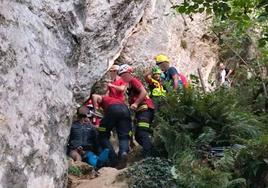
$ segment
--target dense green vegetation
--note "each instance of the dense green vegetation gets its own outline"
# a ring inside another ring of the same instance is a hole
[[[193,88],[178,94],[170,94],[167,98],[163,99],[163,104],[157,116],[155,131],[157,149],[162,151],[159,155],[167,155],[174,163],[177,175],[177,187],[241,187],[245,186],[260,187],[264,187],[265,181],[263,177],[267,175],[268,165],[267,167],[268,145],[267,123],[268,118],[266,113],[256,113],[247,103],[243,103],[244,97],[236,94],[241,90],[234,88],[229,90],[222,88],[206,94],[197,88]],[[223,157],[214,156],[211,152],[211,147],[220,147],[226,148]]]
[[[220,47],[220,61],[235,69],[234,84],[232,88],[218,88],[210,92],[204,93],[200,87],[197,78],[192,76],[193,84],[190,89],[173,93],[169,93],[167,97],[162,99],[162,104],[154,124],[154,137],[156,154],[172,161],[171,175],[177,187],[190,188],[217,188],[246,187],[259,188],[268,187],[268,102],[266,88],[268,84],[267,77],[268,51],[268,1],[262,0],[184,0],[184,3],[173,7],[180,13],[186,14],[192,17],[196,13],[206,13],[213,16],[213,24],[210,35],[216,38]],[[132,184],[133,187],[168,187],[161,184],[150,184],[145,186],[144,181],[137,184]],[[216,146],[224,149],[224,153],[212,153]],[[154,172],[142,171],[136,172],[141,177]],[[164,181],[166,177],[159,177],[158,182]],[[143,165],[148,164],[144,160]]]
[[[154,131],[154,135],[156,155],[162,157],[165,162],[167,158],[173,162],[168,164],[164,162],[156,162],[152,159],[142,161],[130,169],[127,173],[131,180],[132,187],[167,187],[162,185],[163,183],[172,182],[170,178],[174,179],[176,187],[218,188],[233,187],[253,187],[255,188],[267,186],[268,165],[267,161],[268,155],[268,118],[266,112],[256,111],[253,104],[242,102],[249,99],[247,95],[237,95],[242,90],[238,87],[229,89],[221,88],[209,93],[205,93],[196,85],[190,89],[176,93],[170,93],[167,97],[162,99],[162,105],[156,116]],[[225,148],[222,156],[213,155],[212,147],[221,147]],[[157,177],[158,182],[148,184],[148,181]],[[260,109],[266,109],[261,102],[258,107]],[[160,175],[163,172],[167,172],[165,176]],[[244,90],[247,86],[243,86]]]

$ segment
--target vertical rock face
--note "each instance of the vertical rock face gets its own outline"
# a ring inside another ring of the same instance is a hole
[[[187,73],[191,72],[203,64],[209,67],[214,61],[214,56],[209,42],[203,41],[202,37],[206,31],[202,15],[194,19],[194,23],[183,19],[181,15],[175,15],[170,12],[171,0],[0,0],[0,143],[1,147],[0,156],[0,188],[47,187],[66,187],[67,164],[65,154],[65,147],[68,136],[75,104],[84,100],[88,96],[91,87],[106,71],[116,58],[120,55],[120,60],[137,65],[143,65],[152,62],[154,56],[159,53],[166,53],[179,68]]]
[[[88,91],[92,85],[88,83],[90,79],[92,84],[106,72],[108,67],[112,65],[114,61],[118,56],[126,40],[131,34],[133,29],[142,17],[147,1],[143,0],[97,0],[93,1],[89,1],[85,15],[87,16],[84,24],[84,28],[87,33],[80,38],[80,54],[78,62],[78,73],[76,77],[75,97],[78,99],[83,98],[88,95]]]
[[[0,156],[0,188],[45,187],[66,187],[66,180],[67,166],[64,147],[68,137],[71,117],[75,101],[85,100],[95,80],[100,78],[107,69],[122,47],[125,39],[130,35],[132,29],[139,21],[143,14],[146,1],[140,1],[120,0],[116,1],[100,0],[69,0],[64,1],[56,0],[31,0],[19,1],[1,0],[0,7],[0,110],[0,143],[1,147]]]
[[[215,65],[217,57],[217,47],[213,42],[213,37],[209,36],[208,31],[211,24],[211,20],[206,18],[204,15],[194,15],[191,20],[188,16],[184,16],[169,8],[184,1],[178,0],[151,0],[146,7],[144,16],[132,35],[128,40],[120,56],[119,61],[129,63],[139,67],[141,65],[148,66],[155,63],[153,58],[158,54],[165,54],[170,57],[172,65],[176,66],[178,70],[188,76],[191,74],[197,74],[197,68],[202,69],[204,80],[207,81],[211,70]]]

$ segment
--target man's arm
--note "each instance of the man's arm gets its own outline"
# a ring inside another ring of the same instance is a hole
[[[174,74],[172,77],[173,81],[173,88],[175,91],[178,87],[178,85],[179,79],[178,74]]]
[[[98,104],[102,102],[102,96],[97,94],[93,94],[92,97],[93,106],[95,110],[98,110],[99,109],[99,105]]]
[[[145,98],[147,94],[147,93],[144,87],[142,86],[138,88],[139,92],[139,95],[135,102],[130,106],[131,109],[136,110],[138,106]]]
[[[226,76],[227,79],[230,75],[231,73],[232,75],[233,70],[231,68]]]
[[[171,75],[173,82],[173,88],[175,91],[178,87],[179,81],[179,75],[177,69],[174,67],[170,67],[168,70],[168,74]]]
[[[126,91],[127,87],[126,85],[122,85],[118,86],[110,83],[109,82],[108,87],[112,87],[119,91],[123,91],[122,92]]]

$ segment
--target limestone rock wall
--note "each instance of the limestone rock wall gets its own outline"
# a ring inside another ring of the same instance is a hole
[[[49,188],[66,186],[67,164],[65,154],[65,147],[69,132],[72,114],[74,110],[74,103],[83,101],[89,94],[90,88],[105,72],[122,47],[124,42],[142,16],[146,2],[141,0],[137,1],[123,0],[111,1],[103,0],[0,0],[0,7],[0,131],[0,188],[44,187]]]
[[[44,188],[57,188],[66,187],[67,181],[67,163],[65,155],[65,148],[68,137],[75,105],[82,102],[88,97],[91,87],[95,81],[101,78],[117,58],[125,63],[140,65],[146,65],[153,62],[153,57],[159,53],[166,53],[179,68],[187,73],[194,72],[197,67],[203,67],[204,73],[208,73],[215,62],[215,49],[210,41],[203,38],[209,24],[204,21],[204,17],[200,15],[195,18],[193,22],[177,14],[172,13],[170,8],[173,2],[169,0],[0,0],[0,143],[1,147],[0,156],[0,188]]]
[[[181,0],[152,0],[146,5],[145,13],[141,21],[137,26],[134,32],[128,40],[120,56],[119,61],[129,63],[135,66],[146,66],[155,65],[154,58],[157,54],[163,53],[170,57],[172,65],[177,67],[178,70],[187,76],[193,74],[197,75],[197,68],[200,68],[204,79],[208,86],[207,82],[209,79],[209,75],[217,60],[218,48],[214,41],[215,37],[209,33],[209,28],[211,25],[211,19],[207,19],[207,16],[203,15],[194,15],[192,19],[188,16],[179,14],[170,8],[171,7],[184,1]]]

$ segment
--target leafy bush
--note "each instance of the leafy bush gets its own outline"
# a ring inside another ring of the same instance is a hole
[[[249,141],[246,147],[241,150],[238,155],[236,159],[236,167],[241,170],[240,171],[241,175],[247,178],[248,182],[249,185],[255,187],[263,187],[268,186],[268,183],[266,179],[266,183],[264,182],[265,176],[268,176],[268,135],[266,135],[259,138],[252,140]]]
[[[250,174],[254,172],[254,168],[250,166],[247,168],[242,165],[238,167],[237,164],[242,164],[240,159],[245,149],[225,149],[224,158],[211,157],[209,153],[210,147],[223,146],[230,148],[235,144],[241,144],[248,148],[248,140],[252,140],[252,143],[256,139],[267,133],[266,129],[267,116],[256,115],[249,107],[250,103],[240,103],[240,99],[244,100],[243,98],[236,95],[238,91],[232,90],[219,89],[205,94],[197,88],[193,87],[191,89],[174,93],[169,93],[167,97],[162,100],[163,104],[156,116],[155,129],[155,137],[157,140],[156,150],[163,150],[163,145],[169,158],[173,160],[175,164],[175,173],[177,178],[176,182],[178,187],[199,187],[197,188],[208,187],[214,188],[223,187],[245,187],[247,179],[247,185],[250,185],[249,181]],[[267,154],[268,150],[262,141],[254,144],[260,144],[256,152],[252,152],[255,156]],[[251,164],[247,161],[253,160],[252,158],[243,156],[245,164]],[[259,151],[262,147],[265,151]]]
[[[76,176],[80,177],[82,174],[81,170],[77,167],[76,166],[72,166],[68,168],[68,173]]]
[[[245,184],[245,179],[241,178],[234,178],[232,173],[233,172],[218,168],[222,165],[215,166],[212,168],[208,165],[207,161],[198,159],[193,150],[186,150],[176,161],[177,184],[177,187],[192,188],[192,187],[203,188],[225,188],[230,187],[241,186]]]
[[[217,90],[208,94],[204,94],[193,88],[190,90],[186,91],[181,94],[172,93],[162,100],[163,105],[161,106],[156,119],[156,132],[165,145],[170,157],[174,156],[177,153],[186,149],[186,148],[204,145],[211,145],[216,146],[238,144],[244,144],[249,139],[257,137],[261,134],[261,127],[263,126],[263,122],[259,121],[255,115],[247,111],[244,111],[242,107],[237,105],[237,100],[232,93],[222,89]]]
[[[171,172],[172,166],[172,164],[170,160],[158,158],[147,158],[135,164],[134,165],[126,170],[122,175],[129,179],[129,186],[133,188],[164,188],[168,187],[169,188],[176,187],[174,183],[174,180]]]

